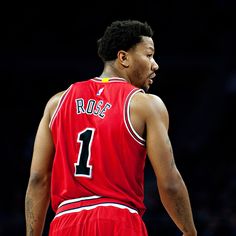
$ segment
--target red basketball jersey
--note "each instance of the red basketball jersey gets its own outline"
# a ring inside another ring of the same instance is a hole
[[[51,189],[51,195],[52,207],[56,212],[60,203],[79,198],[97,196],[111,199],[115,202],[121,203],[137,210],[142,215],[145,209],[144,202],[144,170],[146,154],[145,144],[145,140],[138,135],[133,128],[130,121],[129,110],[129,105],[132,97],[135,93],[144,91],[130,84],[123,79],[114,77],[115,78],[95,78],[82,82],[78,82],[71,85],[62,96],[50,123],[50,126],[55,147],[55,156],[53,166]]]

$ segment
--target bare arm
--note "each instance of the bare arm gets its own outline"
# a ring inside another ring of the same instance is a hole
[[[175,164],[171,143],[168,136],[168,130],[169,122],[168,113],[165,106],[158,96],[148,95],[147,103],[146,106],[147,110],[145,118],[146,122],[147,138],[146,136],[147,146],[147,153],[155,173],[159,192],[161,200],[165,208],[172,219],[185,236],[195,236],[197,233],[194,224],[190,202],[188,192],[185,184]]]
[[[46,107],[38,128],[35,140],[32,160],[28,185],[25,198],[25,207],[26,229],[26,236],[36,236],[42,235],[43,229],[48,208],[50,200],[50,189],[51,173],[52,165],[54,154],[54,147],[50,129],[49,128],[49,124],[52,113],[57,105],[58,99],[58,94],[50,99]]]

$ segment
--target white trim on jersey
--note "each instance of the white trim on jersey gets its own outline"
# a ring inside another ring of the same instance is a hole
[[[115,203],[98,203],[100,204],[95,204],[91,206],[86,206],[80,207],[73,209],[66,210],[57,214],[56,214],[54,218],[61,216],[65,214],[73,213],[78,212],[85,210],[91,210],[101,206],[104,207],[110,206],[115,207],[122,209],[126,209],[129,210],[130,213],[134,213],[138,214],[139,213],[135,210],[124,205]]]
[[[60,203],[58,207],[59,208],[64,205],[71,203],[79,202],[81,201],[94,199],[101,198],[101,196],[93,195],[95,196],[91,196],[78,198],[66,200]]]
[[[52,128],[53,123],[63,103],[70,90],[72,87],[72,85],[70,85],[68,89],[64,92],[59,100],[59,101],[55,110],[53,113],[53,114],[49,123],[49,128]]]
[[[136,93],[141,92],[145,92],[141,89],[137,89],[139,90],[133,89],[129,94],[127,97],[127,100],[125,101],[124,108],[124,119],[125,125],[132,138],[141,145],[144,146],[146,140],[141,137],[135,130],[133,127],[132,122],[131,124],[129,109],[130,111],[130,103],[132,98]],[[126,119],[127,116],[127,121]]]

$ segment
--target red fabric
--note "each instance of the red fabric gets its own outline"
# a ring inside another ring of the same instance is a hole
[[[56,150],[53,166],[51,189],[52,208],[56,211],[60,203],[64,200],[85,197],[96,195],[109,198],[116,199],[124,204],[137,209],[141,216],[144,213],[145,207],[143,203],[144,197],[143,187],[144,181],[144,168],[146,155],[145,142],[133,132],[130,131],[131,127],[127,125],[129,113],[128,99],[132,93],[139,90],[122,79],[114,78],[104,81],[95,78],[90,80],[73,84],[64,95],[53,118],[50,126]],[[80,167],[86,168],[87,173],[83,173]]]
[[[92,210],[84,210],[80,212],[66,214],[58,217],[54,219],[51,223],[49,236],[148,236],[147,231],[145,226],[139,214],[135,213],[131,213],[126,209],[120,209],[115,207],[105,206],[107,207],[100,206]]]

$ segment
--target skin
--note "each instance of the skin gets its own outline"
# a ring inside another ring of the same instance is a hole
[[[169,121],[168,112],[162,100],[157,96],[149,94],[138,93],[132,97],[130,107],[131,121],[134,128],[139,135],[146,139],[147,153],[157,179],[157,185],[161,200],[166,210],[178,228],[182,231],[184,236],[196,236],[197,234],[194,224],[188,192],[185,184],[176,166],[170,140],[168,134]],[[33,154],[29,181],[25,199],[25,209],[27,236],[36,235],[42,235],[47,211],[50,199],[50,180],[54,151],[54,147],[49,127],[49,123],[53,113],[63,92],[60,92],[52,97],[47,104],[36,135]],[[117,54],[117,58],[113,61],[110,61],[105,63],[103,72],[100,77],[121,77],[125,79],[130,83],[139,88],[143,88],[146,92],[151,85],[159,67],[154,59],[154,44],[152,39],[148,37],[142,37],[142,42],[127,51],[120,50]]]

